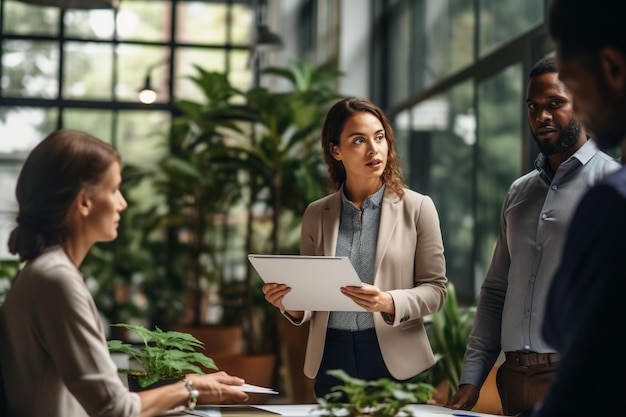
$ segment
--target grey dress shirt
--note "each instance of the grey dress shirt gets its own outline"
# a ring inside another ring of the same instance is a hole
[[[385,186],[383,185],[377,192],[367,197],[360,208],[346,198],[343,185],[341,189],[342,206],[336,252],[336,256],[345,256],[349,258],[362,282],[373,285],[374,275],[374,265],[382,202]],[[343,330],[363,330],[373,328],[374,324],[372,313],[366,312],[330,312],[328,327]]]
[[[596,181],[619,168],[620,164],[608,155],[600,151],[592,140],[588,140],[578,151],[559,166],[556,173],[552,174],[547,158],[541,153],[535,161],[536,169],[512,182],[502,206],[498,236],[491,264],[482,285],[474,324],[468,343],[460,384],[470,383],[480,388],[501,351],[532,351],[541,353],[554,352],[553,348],[547,344],[541,334],[546,298],[554,274],[561,258],[568,225],[580,198]]]

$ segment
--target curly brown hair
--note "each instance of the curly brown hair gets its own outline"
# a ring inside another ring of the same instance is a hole
[[[340,136],[348,119],[357,113],[368,112],[375,116],[382,124],[388,145],[387,163],[382,175],[386,187],[402,197],[406,186],[402,180],[402,175],[399,163],[399,157],[394,148],[395,137],[390,123],[381,109],[365,98],[349,97],[336,102],[327,113],[322,130],[322,148],[324,159],[328,167],[329,178],[335,190],[339,189],[346,180],[346,172],[342,162],[335,159],[331,151],[332,146],[340,146]]]

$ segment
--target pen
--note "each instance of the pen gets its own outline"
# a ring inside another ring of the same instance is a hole
[[[459,413],[453,413],[452,416],[461,417],[475,417],[474,415]]]

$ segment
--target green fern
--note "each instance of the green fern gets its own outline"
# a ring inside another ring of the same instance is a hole
[[[121,327],[133,332],[141,338],[143,345],[135,345],[116,340],[108,341],[109,352],[118,352],[126,354],[140,365],[140,370],[128,369],[119,369],[120,372],[136,376],[140,386],[144,388],[160,380],[182,378],[187,373],[195,373],[204,374],[202,367],[209,369],[218,369],[213,360],[202,353],[195,350],[205,348],[203,343],[190,334],[173,331],[164,332],[156,326],[154,331],[141,326],[137,326],[123,323],[118,323],[111,326]]]
[[[412,414],[404,409],[408,404],[425,404],[431,399],[434,389],[432,385],[422,382],[396,382],[386,378],[382,378],[372,381],[368,381],[352,377],[342,370],[329,370],[327,373],[341,380],[344,384],[333,387],[332,391],[323,397],[317,399],[318,407],[323,413],[322,417],[331,417],[339,415],[350,417],[364,416],[381,417],[407,416]],[[347,403],[336,402],[345,394]]]

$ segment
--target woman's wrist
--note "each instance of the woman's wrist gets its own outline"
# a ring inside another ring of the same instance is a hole
[[[295,322],[299,322],[302,320],[303,316],[303,315],[300,317],[296,317],[288,312],[287,310],[280,309],[281,314],[285,315],[286,317]]]
[[[191,380],[187,376],[183,381],[184,385],[189,394],[186,401],[186,409],[191,410],[195,409],[197,404],[200,393]]]

